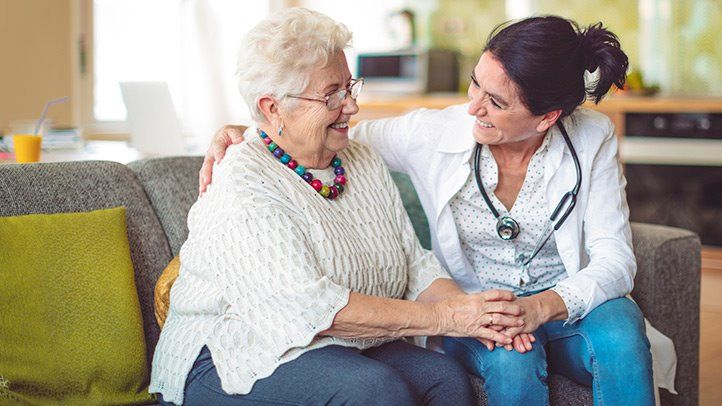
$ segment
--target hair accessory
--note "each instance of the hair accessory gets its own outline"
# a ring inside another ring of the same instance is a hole
[[[262,130],[258,128],[258,133],[263,142],[267,145],[268,150],[282,163],[291,169],[321,195],[329,200],[333,200],[340,196],[345,190],[346,181],[345,170],[342,165],[341,159],[336,156],[333,159],[331,164],[334,168],[335,177],[333,181],[333,185],[323,185],[321,181],[314,178],[311,172],[306,171],[305,167],[299,164],[288,154],[283,150]],[[279,127],[279,136],[282,129]]]

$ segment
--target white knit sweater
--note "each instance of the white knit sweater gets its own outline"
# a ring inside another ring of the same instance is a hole
[[[224,390],[230,394],[248,394],[256,381],[272,374],[279,365],[291,361],[307,351],[333,344],[364,349],[382,344],[389,339],[348,339],[315,336],[332,325],[334,315],[346,305],[351,291],[369,295],[413,300],[437,278],[449,278],[434,256],[420,246],[389,172],[380,158],[365,145],[353,141],[339,155],[347,172],[348,187],[341,197],[333,201],[323,198],[295,173],[277,160],[255,134],[246,133],[250,141],[229,148],[225,158],[214,170],[214,181],[207,193],[194,204],[188,215],[189,235],[181,250],[181,272],[172,289],[169,314],[154,354],[150,391],[162,393],[165,401],[182,404],[186,378],[202,347],[208,345]],[[327,183],[333,170],[311,171]]]

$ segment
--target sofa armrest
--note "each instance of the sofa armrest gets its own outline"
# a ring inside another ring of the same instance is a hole
[[[634,289],[632,295],[647,319],[661,332],[673,340],[678,359],[675,387],[680,395],[674,396],[663,391],[662,396],[663,404],[698,404],[699,343],[700,329],[700,283],[701,245],[698,235],[682,229],[650,224],[632,223],[633,244],[638,266]]]

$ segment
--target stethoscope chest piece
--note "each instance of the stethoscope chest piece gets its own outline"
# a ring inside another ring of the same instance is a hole
[[[499,236],[502,240],[512,240],[516,238],[520,233],[520,229],[519,225],[512,217],[506,216],[499,216],[497,219],[496,229]]]

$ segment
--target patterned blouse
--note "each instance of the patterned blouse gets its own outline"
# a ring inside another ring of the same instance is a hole
[[[542,249],[526,268],[519,263],[519,255],[530,256],[549,221],[549,208],[545,195],[543,168],[544,156],[549,146],[549,137],[545,137],[542,144],[531,158],[523,185],[511,210],[507,210],[494,193],[498,183],[498,166],[488,147],[483,145],[479,168],[483,185],[488,196],[500,215],[509,215],[519,223],[521,231],[516,239],[506,241],[501,239],[496,232],[496,220],[484,201],[477,187],[473,170],[465,184],[449,202],[459,234],[464,254],[472,265],[481,283],[483,290],[494,289],[510,290],[520,296],[551,289],[561,295],[569,314],[568,321],[578,318],[584,311],[584,302],[570,290],[555,284],[568,276],[552,235]]]

